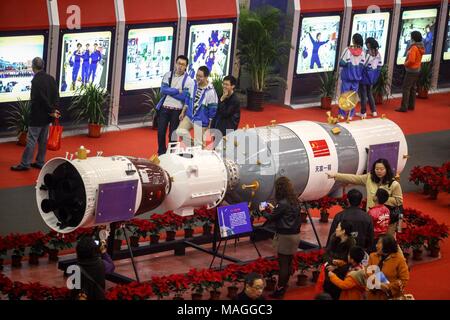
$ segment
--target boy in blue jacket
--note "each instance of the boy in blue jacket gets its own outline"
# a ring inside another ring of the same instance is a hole
[[[340,74],[341,76],[341,94],[349,91],[353,91],[358,92],[359,84],[362,79],[363,71],[365,63],[365,55],[363,51],[363,46],[364,42],[362,37],[359,33],[355,33],[352,38],[352,45],[346,48],[340,60],[339,65],[341,68]],[[339,109],[339,115],[343,118],[347,117],[346,111]],[[356,110],[352,109],[349,116],[349,120],[351,120]]]
[[[217,112],[218,100],[216,92],[212,84],[210,84],[208,79],[210,72],[206,66],[200,66],[196,74],[196,80],[193,87],[189,91],[187,95],[186,103],[180,115],[180,123],[176,132],[178,137],[182,137],[183,140],[186,146],[192,146],[192,141],[191,136],[189,131],[194,127],[194,139],[197,144],[203,145],[203,136],[206,130],[209,130]],[[199,138],[200,132],[202,136]]]

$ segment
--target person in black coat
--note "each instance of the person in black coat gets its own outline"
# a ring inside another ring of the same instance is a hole
[[[215,119],[215,122],[213,127],[221,132],[222,136],[226,136],[227,130],[237,130],[240,120],[240,102],[238,98],[234,92],[237,81],[233,76],[229,75],[223,78],[223,94],[220,99]]]
[[[347,196],[350,207],[337,214],[334,218],[329,231],[327,246],[339,223],[345,220],[351,222],[353,231],[352,234],[356,241],[356,245],[363,248],[366,252],[370,252],[373,246],[374,234],[374,229],[373,222],[370,216],[363,210],[360,207],[363,196],[361,192],[355,189],[351,189],[347,194]]]
[[[42,168],[45,162],[49,125],[53,118],[58,118],[60,114],[56,107],[59,99],[58,88],[55,79],[44,71],[44,62],[41,58],[37,57],[32,60],[32,68],[34,75],[31,84],[31,109],[30,122],[27,135],[27,143],[23,153],[21,163],[10,168],[14,171],[23,171],[28,170],[30,166],[38,169]],[[32,163],[33,156],[36,143],[38,144],[38,152],[36,158],[36,162]]]

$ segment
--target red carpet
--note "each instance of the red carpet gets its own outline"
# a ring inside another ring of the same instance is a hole
[[[67,150],[73,154],[81,144],[91,151],[91,155],[100,150],[105,156],[118,155],[127,155],[147,158],[156,153],[157,147],[156,131],[146,128],[139,128],[130,130],[106,133],[99,139],[94,139],[83,136],[76,136],[64,138],[62,142],[62,150],[55,152],[51,151],[47,152],[47,159],[59,156],[65,156]],[[385,114],[402,128],[405,134],[413,134],[450,129],[450,111],[449,104],[450,94],[432,94],[428,100],[417,100],[417,106],[415,111],[404,114],[392,111],[401,103],[398,99],[391,100],[386,104],[378,107],[378,114]],[[275,120],[279,123],[301,120],[308,120],[326,122],[326,116],[325,111],[319,108],[311,108],[294,110],[284,107],[273,105],[266,105],[263,112],[252,112],[242,109],[241,128],[247,124],[260,126],[269,124],[271,120]],[[12,143],[0,143],[0,173],[0,188],[9,188],[22,186],[33,185],[38,175],[38,170],[33,169],[26,172],[12,172],[8,167],[19,163],[24,148]]]
[[[429,300],[446,300],[450,299],[450,273],[448,272],[450,265],[450,239],[446,239],[441,245],[441,259],[432,262],[428,262],[414,265],[410,271],[410,280],[406,289],[406,293],[412,293],[416,299]],[[450,226],[450,212],[449,208],[450,200],[450,194],[446,193],[440,193],[437,200],[431,200],[422,194],[416,193],[408,193],[404,195],[405,199],[405,206],[417,209],[433,217],[440,223],[445,223]],[[290,300],[308,300],[314,298],[314,285],[306,288],[291,288],[286,294],[285,299]]]

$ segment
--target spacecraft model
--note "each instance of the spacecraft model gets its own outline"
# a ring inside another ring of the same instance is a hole
[[[403,170],[407,157],[407,144],[404,134],[395,123],[387,119],[376,118],[348,123],[329,124],[309,121],[300,121],[255,128],[246,128],[237,130],[225,136],[213,151],[198,147],[182,148],[179,143],[170,145],[166,154],[160,156],[158,161],[122,156],[103,157],[95,156],[82,159],[53,158],[46,163],[39,175],[36,187],[37,204],[42,218],[49,227],[58,232],[67,233],[78,228],[129,220],[135,216],[153,210],[164,212],[171,210],[182,216],[193,214],[193,209],[203,206],[213,208],[225,200],[229,203],[249,202],[251,206],[274,198],[274,181],[282,175],[290,178],[300,199],[305,201],[318,199],[336,190],[339,184],[328,178],[326,172],[361,174],[366,170],[370,147],[396,143],[397,174]]]

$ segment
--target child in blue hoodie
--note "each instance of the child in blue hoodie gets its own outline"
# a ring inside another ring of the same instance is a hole
[[[363,71],[363,76],[359,88],[359,93],[361,104],[361,112],[355,114],[363,119],[367,117],[366,109],[367,101],[369,102],[369,106],[371,110],[373,117],[377,117],[376,107],[374,98],[372,90],[373,86],[377,81],[380,75],[383,62],[380,54],[378,50],[379,46],[378,42],[374,38],[370,37],[366,39],[366,45],[368,49],[366,54],[365,63]]]
[[[365,61],[365,55],[363,51],[363,39],[361,35],[357,33],[355,33],[352,38],[352,45],[346,48],[340,60],[339,65],[341,68],[340,74],[341,76],[341,94],[349,91],[353,91],[358,92],[359,84],[362,79],[363,72]],[[347,117],[346,111],[339,109],[339,115],[343,118]],[[352,109],[349,116],[349,120],[351,120],[354,114],[354,109]]]

